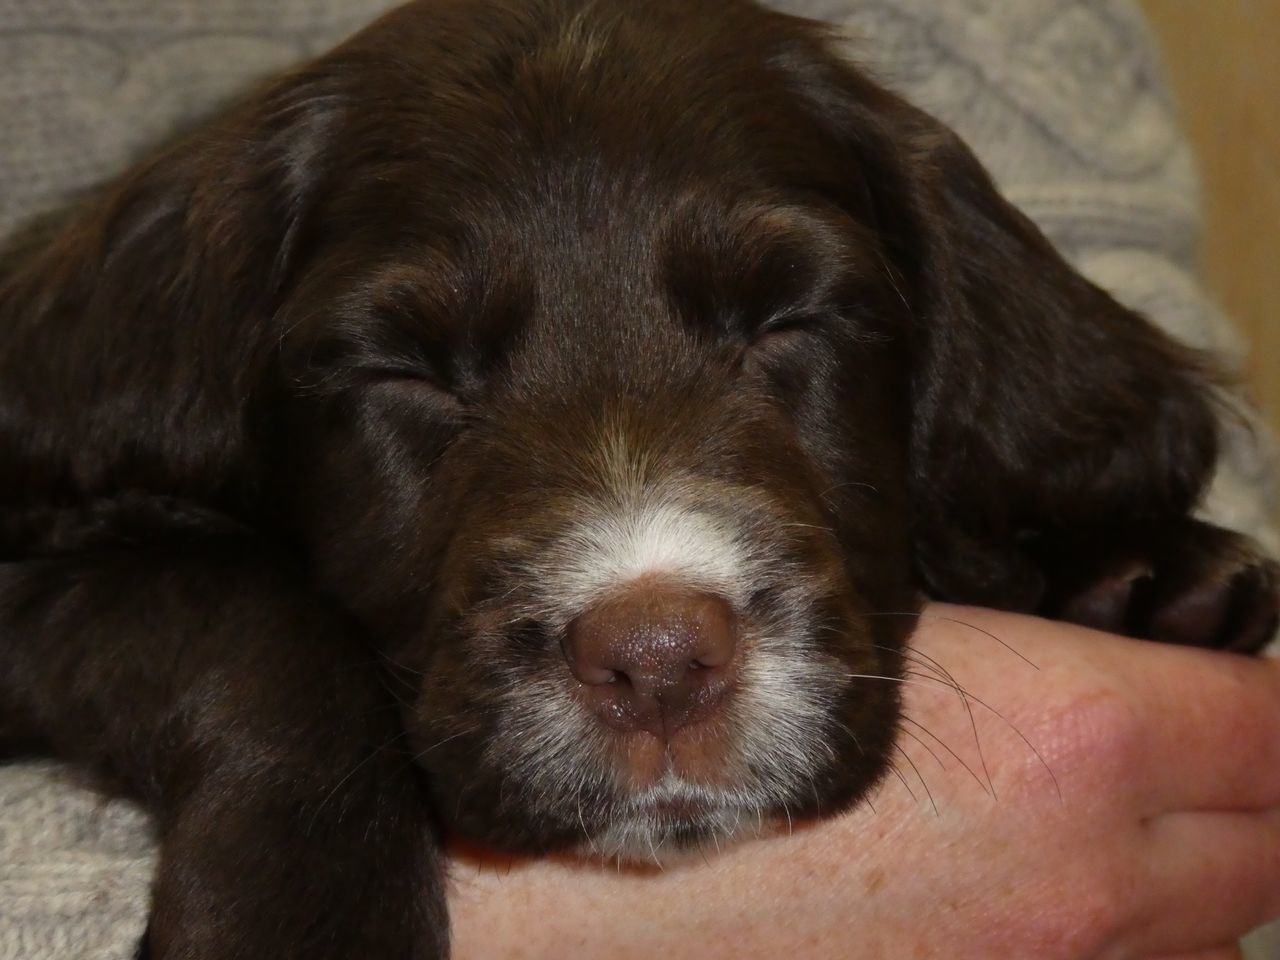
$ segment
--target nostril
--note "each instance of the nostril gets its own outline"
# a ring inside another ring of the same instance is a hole
[[[574,654],[566,649],[566,658],[570,666],[571,671],[578,681],[588,686],[594,687],[616,685],[619,681],[617,671],[605,666],[592,663],[590,658]]]
[[[699,624],[697,631],[695,655],[691,662],[693,667],[700,669],[714,669],[726,666],[736,655],[736,641],[735,632],[731,623],[710,626],[704,622]]]

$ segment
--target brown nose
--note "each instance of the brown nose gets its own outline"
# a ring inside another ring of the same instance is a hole
[[[644,730],[665,741],[679,730],[712,714],[732,686],[737,639],[735,619],[729,604],[720,597],[660,583],[640,583],[591,607],[569,624],[564,652],[574,675],[584,685],[583,694],[605,724],[623,731]]]

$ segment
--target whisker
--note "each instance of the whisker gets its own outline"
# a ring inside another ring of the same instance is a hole
[[[424,672],[408,666],[383,651],[379,655],[381,661],[392,666],[401,671],[421,677],[428,676]]]
[[[984,786],[979,779],[979,785],[994,798],[997,796],[983,749],[972,707],[968,700],[967,692],[949,670],[933,657],[908,647],[900,650],[877,644],[869,644],[872,648],[903,655],[906,659],[930,670],[930,675],[922,675],[927,678],[951,687],[960,699],[967,713],[975,744],[987,782]],[[957,756],[961,763],[977,779],[976,774]]]
[[[947,744],[921,723],[904,715],[901,719],[905,722],[910,723],[926,734],[947,751],[969,774],[984,792],[992,793],[988,787],[970,766]]]
[[[949,671],[935,660],[928,658],[932,662],[934,670],[942,674],[942,679],[932,675],[928,678],[951,687],[960,699],[967,715],[976,748],[984,775],[987,779],[987,788],[993,798],[997,798],[997,794],[991,774],[986,759],[972,706],[969,700],[969,694]]]
[[[830,494],[837,490],[849,487],[854,487],[863,488],[870,491],[878,496],[881,492],[874,486],[864,482],[849,481],[832,485],[820,494],[820,499],[825,501]]]
[[[946,768],[938,755],[922,738],[908,730],[900,730],[901,733],[911,738],[930,754],[941,769],[945,771]]]
[[[659,870],[665,872],[665,868],[660,859],[653,837],[653,830],[651,829],[646,831],[646,837],[650,850],[651,856],[655,865],[659,868]]]
[[[980,698],[966,691],[965,695],[999,719],[1022,740],[1037,758],[1046,771],[1053,783],[1060,802],[1063,798],[1060,783],[1044,756],[1021,730],[999,711]],[[937,689],[930,684],[907,679],[868,674],[845,674],[846,679],[860,679],[877,680],[921,687],[928,689]],[[949,685],[928,676],[916,674],[926,679],[930,679],[945,686]]]
[[[588,831],[586,826],[582,808],[582,796],[580,791],[576,793],[576,806],[579,823],[584,835],[587,839],[593,853],[598,855],[600,851],[597,846],[595,837]]]
[[[929,614],[907,611],[879,611],[860,615],[867,618],[896,616],[911,617],[950,623],[966,627],[979,633],[993,640],[1022,660],[1034,669],[1039,670],[1039,666],[1007,642],[992,632],[971,623],[957,618],[936,614]]]
[[[711,865],[706,853],[705,848],[701,839],[700,838],[697,844],[698,851],[703,862],[708,868]],[[714,837],[714,830],[711,835]]]
[[[461,730],[436,742],[413,756],[413,762],[418,762],[430,753],[449,742],[467,734],[469,730]]]
[[[939,811],[931,791],[922,775],[918,767],[906,752],[895,742],[894,747],[897,751],[910,766],[921,783],[935,815],[940,816]]]
[[[888,765],[888,770],[897,777],[907,791],[914,803],[919,803],[918,798],[901,772],[893,762],[889,760]]]
[[[975,745],[987,783],[984,788],[994,799],[997,795],[985,756],[972,707],[968,699],[968,693],[949,670],[934,658],[917,650],[908,648],[902,652],[909,661],[915,662],[929,669],[931,674],[927,678],[950,686],[961,700],[969,719]],[[872,645],[882,649],[891,649],[878,645]]]
[[[385,750],[408,735],[408,731],[401,731],[370,752],[345,775],[339,781],[314,810],[304,834],[310,835],[321,813],[328,804],[338,793],[344,785],[348,782],[364,767]]]

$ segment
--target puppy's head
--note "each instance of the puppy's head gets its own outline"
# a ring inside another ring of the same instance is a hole
[[[198,389],[244,400],[242,482],[303,545],[321,583],[387,652],[413,744],[445,820],[478,838],[528,850],[573,845],[628,857],[735,835],[775,819],[832,813],[863,796],[885,771],[896,731],[901,650],[921,588],[957,599],[1034,609],[1044,589],[1027,544],[1048,532],[1124,514],[1147,463],[1169,458],[1171,422],[1201,416],[1176,350],[1065,266],[1034,228],[999,198],[977,162],[949,132],[837,60],[818,27],[741,2],[418,0],[246,104],[219,126],[134,176],[106,220],[108,262],[162,273],[156,293],[197,329],[196,345],[237,360],[231,386]],[[1172,507],[1190,504],[1213,452],[1205,439],[1167,491]],[[1150,429],[1103,443],[1122,417]]]
[[[395,59],[372,57],[359,79],[377,91],[349,134],[310,230],[322,230],[285,306],[286,354],[303,476],[328,478],[308,510],[307,528],[322,527],[326,574],[397,647],[393,654],[417,684],[408,723],[445,817],[467,832],[511,846],[576,843],[609,854],[642,855],[752,829],[776,816],[810,816],[844,806],[880,774],[893,738],[899,649],[914,607],[905,506],[907,308],[898,295],[857,167],[782,59],[798,28],[743,5],[687,16],[674,5],[594,4],[569,15],[537,4],[481,14],[476,6],[406,10],[364,41],[405,50],[420,18],[475,45],[465,56],[420,52],[424,77],[402,77]]]

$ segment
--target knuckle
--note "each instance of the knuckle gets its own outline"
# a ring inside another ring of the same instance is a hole
[[[1021,762],[1014,767],[1012,778],[1014,789],[1043,791],[1046,767],[1051,771],[1064,800],[1075,799],[1082,790],[1094,795],[1104,785],[1110,793],[1118,783],[1139,783],[1148,744],[1147,732],[1140,711],[1133,700],[1110,688],[1094,688],[1048,703],[1027,727],[1025,735],[1029,743]]]
[[[1065,960],[1081,957],[1099,957],[1115,946],[1127,920],[1121,905],[1132,902],[1135,894],[1133,876],[1127,871],[1114,865],[1109,868],[1101,865],[1074,883],[1061,885],[1047,895],[1052,900],[1033,914],[1027,940],[1032,949],[1030,955]]]

